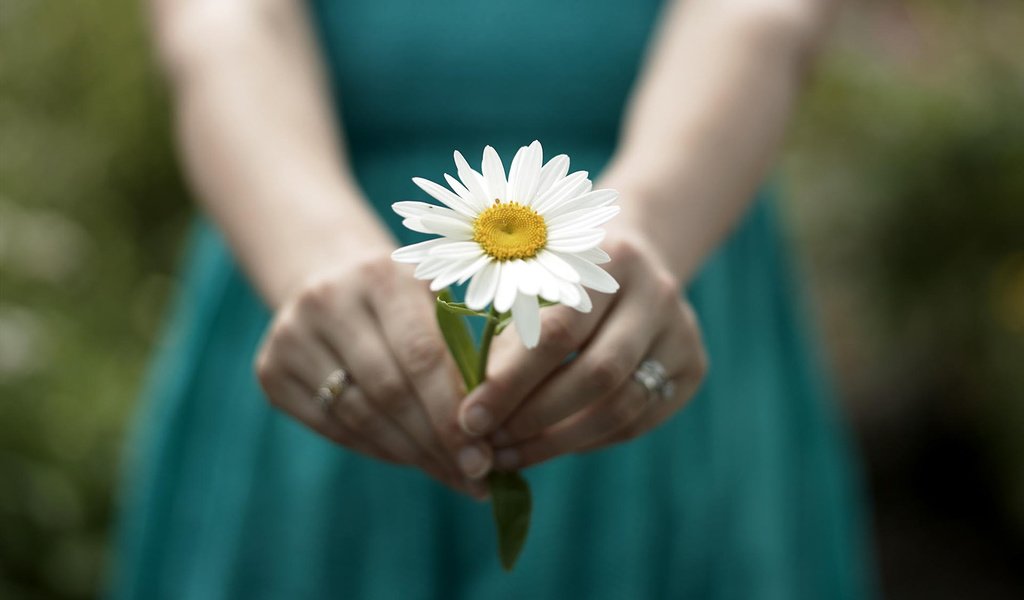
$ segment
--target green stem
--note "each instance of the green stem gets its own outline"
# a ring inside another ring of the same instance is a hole
[[[476,386],[485,380],[490,347],[499,321],[499,314],[492,306],[483,331],[480,345],[478,365],[478,370],[476,380]]]

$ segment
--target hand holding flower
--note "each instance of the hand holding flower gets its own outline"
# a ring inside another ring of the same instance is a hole
[[[604,244],[612,260],[605,266],[622,286],[615,295],[596,294],[591,312],[583,313],[556,306],[543,311],[539,346],[529,351],[510,339],[496,339],[486,381],[466,398],[460,410],[460,424],[470,434],[490,437],[495,447],[495,468],[520,469],[569,453],[590,450],[635,438],[657,426],[680,409],[698,388],[708,363],[693,310],[680,292],[680,286],[653,249],[637,234],[620,234]],[[670,398],[651,394],[633,378],[643,360],[659,361],[675,390]]]
[[[256,363],[257,375],[271,403],[330,440],[381,460],[416,466],[453,488],[482,497],[486,489],[472,480],[484,477],[490,466],[490,447],[460,432],[453,418],[464,390],[434,319],[434,295],[389,258],[390,248],[371,249],[331,272],[323,272],[309,281],[279,309],[260,348]],[[324,410],[311,400],[326,375],[341,367],[350,375],[353,383]]]

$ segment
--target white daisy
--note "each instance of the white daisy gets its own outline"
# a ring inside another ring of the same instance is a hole
[[[609,294],[618,290],[618,283],[598,265],[611,259],[598,246],[606,234],[601,226],[619,212],[616,190],[593,190],[586,170],[568,174],[569,158],[560,154],[544,164],[541,144],[535,140],[530,146],[518,149],[507,176],[500,158],[491,146],[484,148],[481,173],[472,169],[458,150],[454,154],[459,180],[445,174],[450,189],[419,177],[412,182],[445,206],[410,201],[396,202],[392,208],[404,218],[403,224],[414,231],[443,236],[396,250],[391,256],[397,262],[418,264],[414,276],[430,281],[433,291],[470,280],[465,300],[470,309],[481,311],[491,303],[500,314],[510,310],[519,336],[526,347],[535,347],[540,336],[539,299],[563,304],[588,313],[592,303],[584,287]]]

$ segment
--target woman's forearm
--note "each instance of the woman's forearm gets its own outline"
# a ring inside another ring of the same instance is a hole
[[[277,306],[313,272],[336,266],[339,261],[369,249],[393,244],[377,218],[368,210],[351,173],[346,169],[337,126],[331,113],[316,51],[302,3],[285,0],[226,0],[219,2],[154,0],[153,13],[160,52],[171,75],[179,141],[187,173],[205,211],[216,221],[245,270],[270,305]]]
[[[678,3],[669,10],[630,104],[618,150],[600,185],[615,188],[622,193],[623,216],[620,226],[637,228],[654,244],[683,283],[692,278],[704,260],[741,216],[772,163],[809,62],[823,33],[834,1],[828,0],[693,0]]]

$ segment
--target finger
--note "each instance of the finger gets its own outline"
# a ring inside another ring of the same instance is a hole
[[[317,390],[329,374],[340,367],[328,349],[305,330],[292,336],[278,336],[275,346],[277,361],[287,373],[289,381],[294,382],[284,399],[286,411],[295,416],[318,431],[345,431],[348,439],[359,438],[361,446],[374,449],[373,455],[385,457],[391,462],[407,462],[407,456],[402,456],[402,447],[390,447],[368,436],[361,430],[345,420],[334,419],[316,397]]]
[[[591,311],[586,314],[564,306],[546,308],[541,315],[541,338],[536,348],[528,349],[516,341],[510,341],[499,346],[490,363],[485,381],[468,396],[460,407],[459,417],[460,425],[465,432],[478,436],[487,435],[499,427],[543,381],[559,368],[570,355],[581,348],[598,326],[612,302],[613,296],[596,293]]]
[[[396,458],[387,456],[361,438],[354,432],[328,418],[315,398],[310,397],[308,385],[290,370],[284,357],[292,354],[286,346],[290,346],[279,337],[274,343],[264,346],[256,362],[256,374],[271,405],[295,419],[310,429],[339,444],[349,447],[362,454],[390,462],[395,462]]]
[[[499,446],[513,445],[537,435],[562,420],[611,394],[628,380],[648,352],[660,330],[668,321],[668,310],[672,307],[666,303],[653,302],[642,287],[627,292],[611,309],[593,338],[576,359],[563,367],[551,378],[511,416],[492,440]]]
[[[434,429],[448,453],[455,461],[463,475],[471,479],[480,479],[490,470],[492,458],[490,446],[468,437],[456,423],[456,411],[464,391],[453,361],[449,355],[437,325],[434,306],[427,298],[424,287],[411,278],[402,277],[392,290],[377,287],[372,308],[381,326],[388,344],[400,367],[429,416]]]
[[[614,433],[630,425],[645,414],[650,404],[646,391],[634,382],[628,381],[608,397],[550,428],[540,435],[515,446],[498,449],[495,453],[495,467],[504,470],[513,470],[529,467],[558,456],[574,452],[605,439]]]
[[[356,384],[346,390],[325,411],[314,396],[326,375],[338,368],[338,361],[324,346],[306,343],[281,348],[281,362],[289,371],[296,386],[289,393],[287,397],[297,399],[289,404],[288,411],[315,430],[325,433],[333,433],[347,445],[358,449],[365,454],[394,463],[416,466],[443,483],[465,493],[480,497],[480,490],[470,490],[465,481],[455,473],[427,460],[407,435],[384,415],[374,409]]]
[[[353,443],[353,434],[338,424],[332,422],[326,417],[316,399],[312,397],[309,386],[291,366],[295,361],[295,356],[301,354],[305,341],[293,326],[284,326],[285,321],[295,321],[283,315],[267,335],[255,363],[256,375],[271,405],[294,418],[321,435],[339,444],[355,447],[367,454],[376,455],[365,451],[366,445]]]
[[[413,392],[383,339],[383,333],[379,328],[374,317],[367,312],[353,315],[353,311],[364,311],[365,307],[349,309],[348,319],[338,319],[335,311],[326,316],[324,327],[319,328],[323,337],[338,358],[347,368],[353,380],[363,391],[378,413],[383,414],[405,432],[423,457],[419,462],[430,462],[436,470],[443,471],[453,478],[458,477],[458,471],[434,430],[428,414]]]
[[[384,436],[374,433],[374,425],[367,427],[366,422],[354,422],[350,419],[341,420],[332,413],[325,412],[314,398],[302,402],[304,392],[309,386],[295,377],[291,377],[288,384],[291,388],[287,395],[298,400],[286,411],[298,420],[329,439],[369,457],[397,465],[417,467],[442,484],[480,500],[486,499],[487,491],[458,477],[454,477],[430,463],[417,463],[415,460],[418,455],[413,450],[411,460],[408,450],[411,445],[407,441],[386,439],[399,432],[394,427],[384,428]],[[391,450],[396,447],[408,449],[395,453]],[[357,388],[345,393],[359,394]],[[362,427],[368,429],[368,433],[357,428]],[[337,411],[336,407],[332,406],[332,410]]]
[[[330,414],[350,430],[359,433],[362,438],[369,440],[402,463],[418,467],[445,484],[465,491],[465,483],[456,473],[444,470],[438,463],[430,460],[407,434],[385,415],[375,408],[357,384],[345,391],[330,405]]]
[[[360,435],[340,423],[334,421],[327,416],[315,398],[311,397],[307,384],[293,374],[275,377],[265,388],[272,405],[322,436],[340,445],[344,446],[368,456],[396,464],[399,460],[364,440]]]
[[[417,447],[413,440],[386,415],[368,402],[358,383],[354,383],[329,405],[328,420],[340,423],[345,429],[356,434],[362,441],[364,446],[374,449],[377,455],[388,457],[390,461],[417,466],[448,485],[464,490],[464,483],[457,473],[429,460]],[[328,374],[339,368],[340,359],[323,343],[322,339],[309,331],[310,324],[300,325],[304,338],[315,340],[282,350],[282,359],[308,391],[306,396],[313,396]]]
[[[700,333],[691,309],[687,307],[682,327],[678,334],[667,333],[658,340],[652,350],[651,358],[659,361],[666,369],[668,379],[671,383],[672,394],[668,397],[658,396],[653,398],[649,409],[636,420],[611,433],[603,439],[598,440],[579,449],[582,452],[601,448],[630,440],[649,432],[662,424],[684,407],[694,396],[702,384],[708,368],[707,359]]]

